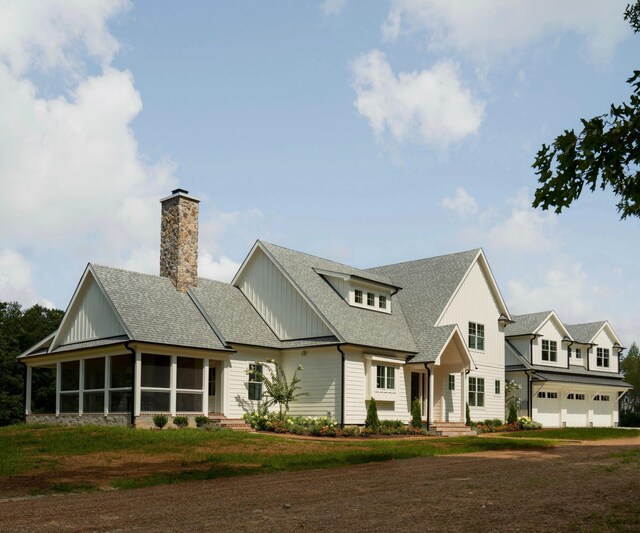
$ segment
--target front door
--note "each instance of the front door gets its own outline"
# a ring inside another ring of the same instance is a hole
[[[217,390],[216,375],[217,375],[215,363],[211,360],[210,362],[208,380],[208,409],[209,413],[213,413],[217,412],[217,407],[216,396]]]

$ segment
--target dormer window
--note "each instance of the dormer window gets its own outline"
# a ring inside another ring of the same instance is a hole
[[[348,305],[383,313],[391,314],[392,296],[401,288],[375,279],[366,278],[355,274],[350,274],[314,268],[315,271],[345,300]]]
[[[368,292],[367,295],[367,305],[371,307],[374,307],[375,305],[375,294],[371,292]]]
[[[358,288],[352,286],[348,294],[348,303],[353,306],[380,312],[387,313],[391,313],[391,295],[380,290],[372,289],[368,287]]]
[[[379,297],[378,304],[380,309],[386,309],[387,307],[387,300],[386,296],[382,295],[379,295]]]
[[[357,304],[363,304],[363,291],[359,289],[355,289],[354,294],[354,302]]]

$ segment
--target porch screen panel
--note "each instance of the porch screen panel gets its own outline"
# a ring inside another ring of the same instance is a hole
[[[84,380],[84,390],[93,390],[104,389],[105,379],[105,357],[100,357],[102,358],[85,359]]]
[[[83,413],[104,413],[104,391],[93,391],[91,392],[85,392],[83,399]]]
[[[75,391],[79,390],[80,361],[70,361],[61,363],[61,391]]]
[[[141,387],[166,388],[170,388],[170,373],[171,359],[169,356],[144,354],[142,356]]]
[[[176,410],[179,412],[202,412],[202,392],[198,393],[177,393],[176,400]]]
[[[170,410],[170,392],[147,391],[143,390],[141,393],[141,411],[148,412],[165,412]]]
[[[109,411],[113,413],[130,413],[132,408],[132,395],[130,390],[126,391],[110,391],[109,396]]]
[[[177,388],[180,389],[196,390],[201,391],[203,383],[203,360],[199,359],[182,357],[177,357]]]
[[[79,392],[74,393],[60,394],[60,412],[65,413],[78,413],[79,409]]]
[[[125,388],[130,388],[132,385],[133,374],[132,361],[132,355],[118,355],[116,356],[112,356],[110,362],[111,370],[110,389]]]

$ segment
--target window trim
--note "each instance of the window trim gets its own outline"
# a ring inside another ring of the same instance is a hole
[[[448,377],[448,390],[451,391],[455,391],[455,374],[449,374]]]
[[[498,395],[501,394],[501,381],[499,380],[495,380],[494,383],[494,393]]]
[[[557,341],[548,339],[542,339],[541,344],[541,360],[545,362],[552,362],[557,363],[558,359],[557,350]],[[546,359],[545,356],[545,351],[546,353]]]
[[[596,367],[603,368],[610,368],[611,359],[610,356],[610,350],[607,348],[596,347]]]
[[[376,364],[376,391],[395,391],[395,368],[396,367],[382,364]]]
[[[485,379],[480,377],[469,377],[469,382],[468,401],[470,407],[485,407]]]
[[[247,389],[248,397],[249,401],[261,401],[263,396],[263,385],[262,381],[255,379],[256,372],[263,373],[264,369],[263,364],[257,363],[249,363],[248,370],[249,368],[248,376]],[[259,392],[257,398],[252,397],[252,390],[257,388]],[[255,385],[252,389],[251,385]],[[252,380],[252,376],[255,378]],[[255,372],[250,372],[253,370]]]
[[[485,328],[484,324],[468,321],[468,345],[470,349],[478,351],[485,351]]]

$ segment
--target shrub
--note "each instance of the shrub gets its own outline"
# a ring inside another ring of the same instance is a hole
[[[211,421],[208,417],[203,415],[200,415],[195,417],[195,423],[198,428],[205,427],[209,425]]]
[[[466,410],[465,414],[466,418],[466,425],[468,426],[472,426],[472,423],[470,413],[470,408],[468,402],[466,404]]]
[[[517,407],[514,401],[513,401],[509,403],[509,411],[507,421],[510,425],[518,420],[517,411]]]
[[[422,421],[421,402],[417,397],[412,404],[412,420],[411,424],[413,428],[422,429]]]
[[[377,412],[377,407],[376,400],[371,396],[367,410],[367,414],[365,422],[365,427],[370,430],[374,433],[378,432],[380,427],[380,423]]]
[[[538,422],[534,421],[530,418],[526,417],[520,417],[517,421],[518,428],[522,430],[531,430],[538,429],[542,428],[542,424]]]
[[[168,422],[168,418],[167,415],[161,414],[156,414],[158,415],[154,415],[152,419],[155,426],[160,429],[164,428]]]
[[[619,426],[624,427],[640,427],[640,413],[637,413],[631,410],[622,410],[620,413]]]
[[[403,429],[405,428],[405,424],[400,420],[382,420],[384,421],[380,421],[380,428],[395,429]]]
[[[180,428],[184,428],[188,426],[189,421],[187,416],[175,416],[173,420],[174,425],[175,425]]]
[[[358,437],[360,434],[360,428],[357,426],[346,426],[342,428],[340,432],[342,436],[347,437]]]
[[[500,419],[494,418],[496,419],[487,419],[479,423],[490,427],[500,427],[504,425],[504,422]]]

